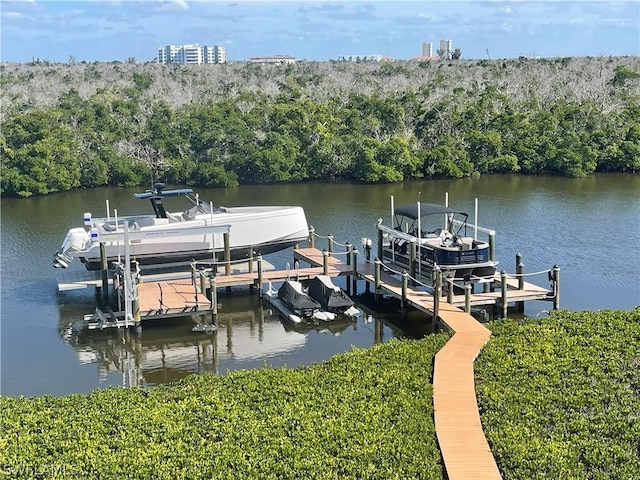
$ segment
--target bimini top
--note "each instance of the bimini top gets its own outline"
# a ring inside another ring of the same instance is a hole
[[[420,215],[421,217],[439,214],[459,214],[468,217],[468,214],[439,204],[425,203],[420,203]],[[397,207],[394,211],[395,215],[407,217],[413,219],[418,219],[418,203],[412,203]]]

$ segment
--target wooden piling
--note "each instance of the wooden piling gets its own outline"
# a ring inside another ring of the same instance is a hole
[[[201,294],[205,296],[206,299],[207,279],[206,270],[202,269],[199,271],[200,281],[200,288]]]
[[[501,280],[501,300],[502,318],[506,318],[508,313],[508,302],[507,291],[508,287],[507,280],[507,274],[505,270],[502,270],[500,274]]]
[[[262,289],[263,283],[263,272],[262,259],[262,255],[258,255],[257,258],[258,278],[258,282],[257,289],[258,287],[260,297],[262,297],[263,293]]]
[[[230,239],[230,234],[227,232],[223,234],[224,248],[225,275],[231,275],[231,262]]]
[[[472,285],[470,284],[466,284],[464,288],[465,292],[465,312],[470,315],[471,309],[471,299]]]
[[[253,266],[254,258],[254,253],[253,248],[249,248],[248,257],[248,271],[251,275],[252,274],[254,270],[254,264]],[[254,286],[252,283],[249,287],[250,293],[253,294]]]
[[[560,267],[555,264],[552,270],[553,274],[553,293],[554,291],[553,308],[554,310],[558,310],[560,305]]]
[[[409,273],[412,279],[416,279],[416,244],[415,240],[411,240],[410,243],[410,266]],[[414,283],[412,280],[412,284]]]
[[[135,327],[137,332],[141,332],[142,328],[141,321],[140,309],[139,294],[138,282],[137,279],[134,283],[134,297],[131,304],[132,310],[132,314],[134,322]]]
[[[432,329],[433,333],[438,333],[439,306],[442,293],[442,273],[440,268],[436,266],[435,273],[435,284],[433,290],[433,308]]]
[[[323,274],[326,275],[328,274],[328,259],[331,254],[331,252],[326,250],[323,250],[322,255],[323,253]]]
[[[383,234],[382,230],[378,229],[377,236],[377,257],[382,259],[383,257]]]
[[[109,305],[109,297],[108,274],[108,267],[107,263],[106,246],[102,241],[100,245],[101,273],[102,281],[101,302],[103,306]]]
[[[332,256],[333,250],[334,241],[332,233],[327,236],[328,244],[328,255],[331,256]]]
[[[407,299],[408,281],[408,274],[405,269],[401,275],[402,284],[401,297],[401,314],[403,318],[406,316]]]
[[[375,302],[378,303],[380,294],[379,295],[381,283],[381,265],[382,263],[378,257],[374,261],[374,273],[375,287],[374,292],[375,298]]]
[[[351,265],[352,245],[349,241],[346,244],[346,263],[349,267]],[[349,295],[351,294],[351,281],[350,283],[351,276],[347,274],[345,282],[346,288],[346,294]]]
[[[357,266],[357,261],[358,251],[357,249],[353,249],[352,253],[353,259],[353,280],[352,278],[353,294],[354,296],[357,295],[357,281],[358,277]]]
[[[525,285],[524,274],[524,265],[522,261],[522,256],[519,252],[516,256],[516,274],[518,278],[518,290],[523,290]],[[516,308],[518,312],[524,312],[525,306],[524,301],[516,302]]]
[[[490,259],[491,261],[495,261],[495,232],[491,232],[490,234],[489,232],[489,241],[490,255]]]
[[[315,248],[315,230],[313,226],[310,226],[309,231],[309,247],[311,248]]]
[[[212,324],[216,326],[216,328],[218,324],[217,295],[216,277],[212,276],[210,279],[211,303]]]

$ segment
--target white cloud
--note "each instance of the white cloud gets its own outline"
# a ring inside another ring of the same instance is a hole
[[[2,12],[2,17],[6,19],[15,20],[25,18],[25,15],[21,13],[17,12]]]
[[[178,10],[185,11],[189,9],[189,6],[186,0],[159,0],[158,2],[159,6],[159,10],[171,11],[172,10]]]

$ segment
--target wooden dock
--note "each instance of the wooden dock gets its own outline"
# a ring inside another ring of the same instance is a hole
[[[452,480],[461,479],[498,479],[502,478],[483,431],[476,399],[473,364],[479,353],[490,337],[490,331],[467,313],[452,305],[445,303],[440,309],[440,318],[455,334],[436,355],[434,363],[433,396],[435,430],[448,478]]]
[[[244,285],[257,288],[262,294],[263,284],[281,282],[289,278],[304,280],[322,274],[334,277],[345,275],[352,276],[355,294],[357,279],[373,286],[375,295],[387,295],[401,299],[403,307],[411,306],[433,317],[434,321],[455,333],[435,357],[433,387],[434,416],[436,433],[448,479],[497,479],[502,478],[482,429],[475,392],[473,364],[479,353],[490,337],[490,331],[470,315],[470,307],[485,305],[501,306],[504,314],[509,303],[537,300],[553,301],[555,308],[558,304],[559,292],[556,278],[555,289],[549,290],[524,281],[522,271],[515,277],[509,277],[503,272],[490,280],[491,287],[476,293],[470,285],[465,286],[465,295],[455,294],[454,288],[449,288],[448,295],[440,297],[441,287],[409,286],[405,274],[400,277],[386,272],[380,261],[358,261],[357,253],[348,251],[344,262],[330,251],[313,248],[294,248],[294,269],[264,271],[261,260],[243,270],[226,267],[227,274],[221,275],[200,265],[198,271],[194,265],[189,273],[140,276],[137,286],[137,318],[142,320],[212,313],[215,318],[218,288]],[[100,313],[98,309],[92,317],[94,328],[130,326],[123,318],[123,312]],[[77,282],[62,283],[63,289],[81,288]],[[82,282],[83,286],[98,285],[99,281],[95,278]],[[311,267],[300,268],[300,262],[306,263]]]

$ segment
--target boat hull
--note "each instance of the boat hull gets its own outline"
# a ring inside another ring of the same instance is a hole
[[[69,231],[61,248],[54,257],[54,266],[65,269],[74,258],[79,259],[89,271],[101,269],[101,245],[109,265],[125,256],[125,236],[129,234],[128,243],[129,256],[142,266],[163,265],[194,260],[211,259],[223,260],[225,249],[229,249],[232,260],[244,259],[257,254],[265,255],[290,247],[308,239],[309,232],[304,210],[300,207],[236,207],[219,209],[214,213],[194,216],[185,221],[180,214],[170,214],[165,218],[157,218],[151,215],[120,217],[117,222],[111,218],[95,218],[84,228],[74,228]]]

